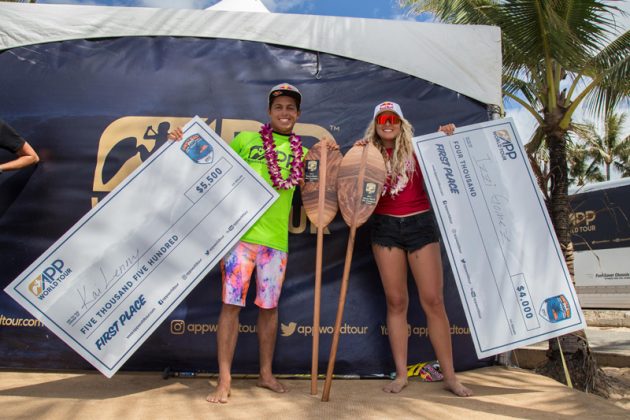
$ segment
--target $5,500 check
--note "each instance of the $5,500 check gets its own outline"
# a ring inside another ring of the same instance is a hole
[[[229,146],[199,118],[195,117],[184,128],[183,141],[166,143],[83,217],[4,290],[59,337],[106,376],[111,377],[172,311],[204,277],[219,260],[277,199],[277,193],[231,150]]]

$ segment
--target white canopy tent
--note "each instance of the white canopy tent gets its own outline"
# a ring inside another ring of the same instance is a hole
[[[68,40],[136,36],[170,36],[236,39],[267,43],[327,53],[375,64],[396,70],[450,89],[486,104],[501,105],[501,40],[499,27],[450,25],[404,21],[215,10],[194,10],[8,3],[0,3],[0,50],[42,43]],[[233,0],[229,3],[241,3],[247,0]]]
[[[207,8],[205,10],[222,11],[233,11],[248,12],[271,13],[260,0],[222,0],[214,5]]]

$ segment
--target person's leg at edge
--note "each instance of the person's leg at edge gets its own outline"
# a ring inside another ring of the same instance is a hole
[[[217,348],[218,354],[219,376],[218,383],[216,389],[206,397],[208,402],[217,403],[227,403],[231,388],[231,367],[238,336],[239,315],[241,307],[234,305],[224,303],[219,317],[217,333]]]
[[[426,316],[430,339],[444,377],[444,387],[456,395],[461,396],[472,396],[472,391],[461,383],[455,375],[452,352],[452,346],[449,321],[446,312],[443,299],[443,286],[442,267],[439,243],[434,242],[410,253],[408,259],[420,296],[420,302]]]
[[[372,249],[384,289],[387,306],[387,320],[388,336],[396,370],[396,378],[384,387],[383,392],[397,393],[407,386],[407,366],[408,332],[407,313],[409,301],[407,283],[407,263],[405,250],[394,247],[389,247],[373,244]]]

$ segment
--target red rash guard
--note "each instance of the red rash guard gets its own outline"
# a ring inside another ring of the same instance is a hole
[[[415,171],[413,176],[402,191],[393,197],[387,192],[380,198],[374,211],[375,214],[399,216],[404,216],[424,211],[430,209],[430,203],[424,187],[423,178],[419,165],[414,156]],[[387,149],[388,153],[391,157],[392,149]]]

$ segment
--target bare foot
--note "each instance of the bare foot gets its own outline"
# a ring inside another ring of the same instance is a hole
[[[217,386],[215,390],[206,397],[206,401],[213,403],[227,403],[229,397],[231,393],[230,381],[219,381]]]
[[[407,386],[408,382],[406,377],[398,377],[391,382],[383,387],[383,391],[389,393],[398,393]]]
[[[260,377],[257,383],[257,387],[265,388],[278,393],[283,393],[288,392],[288,389],[274,377],[272,376],[268,378]]]
[[[455,377],[448,379],[444,377],[444,388],[450,391],[456,395],[462,397],[467,397],[473,395],[473,391],[466,387]]]

